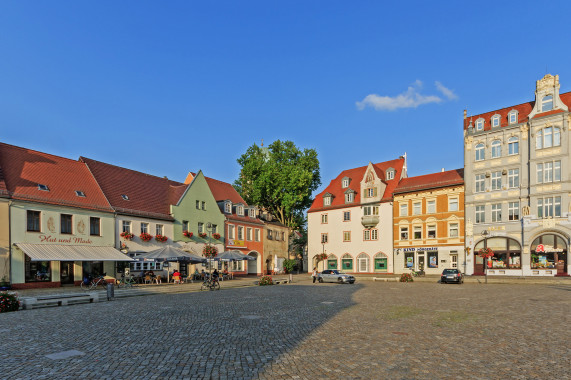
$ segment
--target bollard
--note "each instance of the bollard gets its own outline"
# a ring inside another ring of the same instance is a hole
[[[114,284],[112,283],[107,283],[107,298],[109,302],[112,299],[110,298],[114,298]]]

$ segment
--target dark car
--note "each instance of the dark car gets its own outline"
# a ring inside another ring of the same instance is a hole
[[[325,282],[329,282],[348,283],[353,284],[355,281],[355,277],[341,272],[337,270],[325,270],[318,274],[318,280],[320,283]]]
[[[455,282],[461,284],[464,282],[464,277],[460,270],[456,269],[444,269],[444,270],[441,276],[441,283],[446,283]]]

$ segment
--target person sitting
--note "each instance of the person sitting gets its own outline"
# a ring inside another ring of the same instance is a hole
[[[219,272],[217,270],[216,268],[212,274],[213,281],[218,281],[219,276]]]
[[[181,275],[179,271],[177,270],[175,270],[172,276],[173,276],[173,282],[181,284]]]
[[[222,272],[222,279],[227,279],[229,278],[229,274],[227,266],[226,268],[225,266]]]
[[[195,269],[195,271],[193,275],[193,279],[196,280],[197,280],[201,279],[201,275],[199,271],[197,270],[199,269]]]
[[[207,279],[206,278],[206,273],[204,269],[202,269],[201,274],[202,281],[203,280]]]
[[[162,277],[159,275],[158,275],[154,277],[154,282],[155,280],[156,284],[161,284],[162,282]]]

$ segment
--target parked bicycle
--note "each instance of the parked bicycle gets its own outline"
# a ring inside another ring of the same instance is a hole
[[[211,279],[206,277],[201,286],[201,291],[204,290],[211,290],[209,291],[216,290],[220,290],[220,284],[218,280],[218,278],[214,277]]]
[[[420,271],[415,271],[414,269],[410,268],[412,276],[414,277],[425,276],[425,273],[423,269],[418,270]]]
[[[124,288],[128,287],[132,287],[136,285],[138,283],[137,282],[133,276],[125,277],[123,274],[117,284],[117,286],[120,288],[124,287]]]
[[[106,280],[104,278],[105,274],[104,274],[91,279],[89,277],[84,279],[81,283],[81,285],[80,285],[82,289],[90,290],[97,289],[98,286],[105,288],[107,284]]]

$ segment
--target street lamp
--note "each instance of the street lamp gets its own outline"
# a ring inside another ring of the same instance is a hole
[[[481,233],[484,239],[484,249],[487,249],[487,238],[489,234],[488,230],[483,230]],[[487,262],[488,258],[486,257],[483,258],[484,262],[485,280],[486,285],[487,283],[487,268],[488,264]]]
[[[206,229],[208,232],[208,238],[209,236],[208,243],[209,245],[213,245],[211,243],[211,235],[213,230],[213,226],[212,223],[208,222],[206,225]],[[212,278],[212,264],[214,260],[213,257],[209,259],[210,278],[211,280]]]

